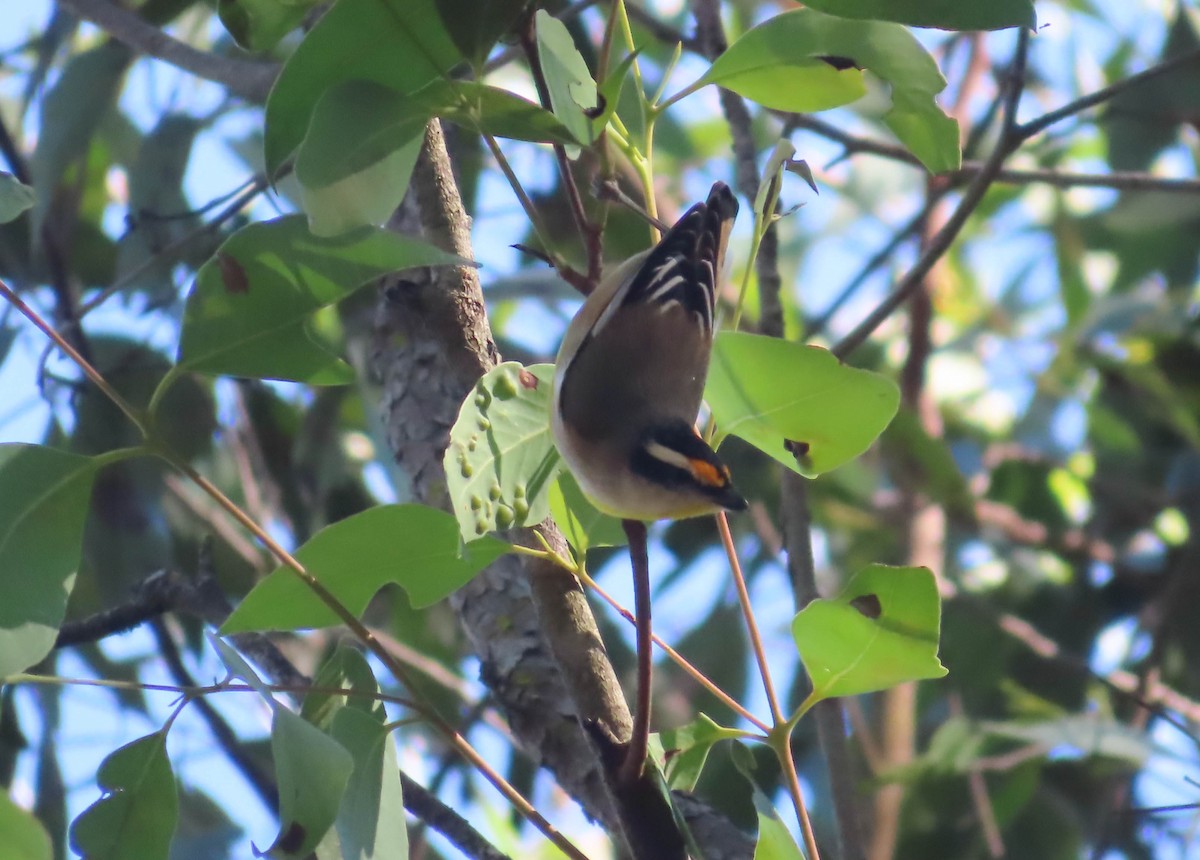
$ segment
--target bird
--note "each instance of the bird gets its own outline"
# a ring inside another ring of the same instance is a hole
[[[733,485],[729,469],[695,429],[713,344],[717,284],[739,202],[725,183],[716,182],[705,200],[690,207],[655,245],[615,268],[585,300],[567,329],[557,357],[552,406],[552,435],[559,451],[587,497],[603,512],[625,520],[683,519],[726,510],[744,510],[748,503]]]

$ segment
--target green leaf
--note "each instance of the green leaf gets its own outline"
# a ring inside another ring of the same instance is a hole
[[[774,808],[768,796],[763,792],[754,776],[755,764],[754,756],[746,746],[740,743],[734,743],[731,748],[731,759],[734,765],[750,785],[753,804],[757,814],[759,835],[755,847],[754,860],[804,860],[804,856]]]
[[[865,93],[859,69],[867,69],[890,85],[892,108],[882,120],[932,173],[959,168],[961,160],[957,122],[943,113],[933,98],[947,85],[934,60],[909,31],[898,24],[876,21],[855,21],[828,16],[810,9],[799,9],[777,15],[744,34],[718,58],[699,82],[719,84],[769,108],[807,113],[849,103]],[[839,71],[821,57],[852,61],[852,65]]]
[[[20,182],[10,173],[0,171],[0,224],[11,222],[35,204],[35,193],[33,188]]]
[[[71,164],[86,155],[99,126],[114,105],[126,71],[133,58],[131,50],[115,40],[106,40],[98,46],[70,58],[56,82],[47,93],[42,103],[37,143],[30,165],[32,183],[38,199],[34,213],[35,229],[39,229],[64,173]]]
[[[126,860],[134,857],[144,860],[167,859],[178,818],[178,793],[172,769],[165,747],[166,733],[161,731],[134,741],[107,756],[98,771],[97,782],[105,794],[81,814],[71,826],[70,835],[72,847],[87,860]]]
[[[671,790],[694,791],[711,748],[719,741],[746,737],[748,732],[721,726],[702,713],[693,722],[681,727],[660,732],[656,737],[662,751],[662,767]]]
[[[891,21],[912,26],[936,28],[948,30],[995,30],[1013,27],[1035,28],[1036,18],[1032,0],[981,0],[977,2],[964,2],[960,0],[817,0],[804,5],[831,15],[854,19]]]
[[[45,447],[20,444],[0,444],[0,677],[24,670],[41,660],[53,648],[80,560],[82,536],[96,470],[95,460]]]
[[[312,690],[305,695],[300,714],[304,719],[325,731],[329,731],[334,717],[341,708],[350,707],[361,710],[380,720],[386,716],[382,701],[365,695],[355,696],[353,692],[374,694],[379,692],[378,685],[370,666],[360,651],[346,644],[340,644],[333,654],[322,663],[313,681]],[[346,690],[335,694],[333,690]]]
[[[294,555],[353,615],[361,615],[373,595],[387,583],[396,583],[405,589],[413,606],[419,608],[434,604],[461,586],[508,549],[509,545],[490,536],[462,545],[454,519],[444,512],[419,504],[378,506],[323,528]],[[319,627],[340,623],[338,618],[289,568],[279,567],[258,584],[232,613],[221,628],[222,635],[249,630]]]
[[[262,52],[270,50],[286,35],[301,24],[311,8],[317,4],[318,0],[218,0],[218,13],[224,27],[241,47],[251,52]]]
[[[451,432],[444,465],[451,502],[464,538],[472,538],[496,530],[540,523],[549,513],[549,490],[560,468],[560,460],[551,438],[550,419],[554,366],[545,363],[524,368],[517,362],[505,362],[484,375],[464,401]]]
[[[383,224],[395,210],[406,191],[424,139],[425,126],[432,114],[413,100],[383,85],[365,81],[349,81],[330,88],[318,102],[313,112],[308,132],[296,156],[296,176],[301,185],[303,205],[313,233],[320,236],[334,236],[362,226]]]
[[[985,721],[979,725],[982,730],[992,736],[1043,747],[1047,751],[1056,750],[1060,758],[1066,758],[1065,749],[1072,749],[1081,757],[1105,758],[1125,762],[1136,768],[1142,766],[1152,754],[1167,752],[1155,745],[1145,732],[1125,724],[1112,717],[1094,713],[1066,714],[1056,719],[1032,721]]]
[[[286,708],[278,705],[274,709],[271,742],[280,801],[280,831],[267,853],[276,858],[302,858],[310,853],[334,824],[354,765],[351,755],[341,744]]]
[[[176,255],[161,255],[161,250],[174,242],[187,240],[191,253],[201,257],[191,264],[198,266],[208,254],[196,254],[203,247],[210,253],[215,242],[211,235],[194,236],[197,219],[172,217],[160,218],[154,215],[174,215],[191,209],[183,190],[182,184],[196,136],[206,123],[185,114],[168,112],[142,140],[133,163],[128,169],[129,181],[128,205],[131,216],[136,218],[136,229],[128,230],[118,244],[117,269],[125,289],[145,291],[152,304],[170,304],[177,298],[177,290],[172,273],[181,260]]]
[[[814,685],[806,706],[826,698],[854,695],[884,689],[909,681],[943,677],[947,671],[937,658],[940,629],[940,599],[933,574],[924,567],[893,567],[876,564],[859,571],[835,599],[816,599],[795,616],[792,627],[801,659]]]
[[[716,339],[705,395],[718,425],[718,444],[726,435],[736,435],[798,473],[811,477],[827,472],[862,454],[896,414],[900,394],[894,383],[880,375],[844,365],[828,350],[763,336],[736,332],[721,332]]]
[[[428,108],[430,112],[474,131],[499,137],[535,142],[574,144],[581,142],[568,127],[553,113],[532,102],[506,90],[471,81],[436,82],[415,96]]]
[[[500,38],[505,35],[531,0],[436,0],[443,24],[461,53],[477,68],[486,60],[491,49]]]
[[[340,742],[353,758],[354,768],[344,794],[336,822],[343,858],[347,860],[407,860],[409,853],[405,811],[394,737],[385,725],[386,715],[375,716],[354,707],[343,707],[334,715],[331,732],[333,738]]]
[[[778,814],[773,808],[761,809],[756,802],[758,822],[758,838],[756,842],[753,860],[804,860],[804,855]]]
[[[549,503],[551,515],[580,559],[591,546],[623,546],[628,542],[620,520],[602,512],[589,501],[569,470],[562,469],[549,492]]]
[[[444,26],[434,0],[339,0],[317,23],[284,66],[267,100],[264,145],[268,174],[275,175],[288,156],[296,150],[309,129],[310,119],[318,100],[334,85],[351,80],[374,81],[403,94],[412,94],[434,80],[447,77],[462,57]]]
[[[385,274],[415,266],[465,264],[463,260],[422,241],[380,229],[364,228],[337,238],[313,237],[301,216],[290,216],[245,227],[224,242],[216,256],[200,269],[185,311],[178,362],[183,370],[248,377],[294,380],[316,385],[345,383],[353,379],[350,367],[315,342],[308,319],[320,308],[336,303],[362,285]]]
[[[590,144],[594,139],[591,119],[588,114],[596,110],[598,103],[596,84],[591,73],[565,25],[545,11],[539,9],[535,17],[538,53],[549,92],[552,109],[576,140]]]
[[[620,64],[610,72],[608,76],[600,86],[598,102],[601,108],[600,114],[592,119],[592,140],[596,139],[607,126],[611,118],[617,111],[625,81],[633,64],[641,52],[640,48],[624,58]]]
[[[974,497],[945,440],[930,435],[923,427],[914,411],[906,407],[900,409],[883,435],[882,440],[889,461],[903,468],[912,477],[913,485],[922,487],[922,491],[957,517],[974,520]]]
[[[52,860],[54,855],[50,838],[41,824],[33,815],[15,804],[6,793],[0,793],[0,840],[3,844],[7,860]]]

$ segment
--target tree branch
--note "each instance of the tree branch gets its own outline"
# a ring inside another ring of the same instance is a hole
[[[280,67],[275,63],[232,57],[224,57],[199,50],[171,36],[142,18],[136,13],[108,0],[58,0],[59,5],[95,24],[115,39],[135,50],[227,88],[230,92],[248,101],[258,103],[264,103]]]
[[[920,288],[926,276],[949,249],[973,212],[982,201],[1004,161],[1022,142],[1016,123],[1016,112],[1023,86],[1029,32],[1021,28],[1014,65],[1014,75],[1004,101],[1003,131],[1000,140],[980,171],[975,175],[955,210],[929,242],[921,257],[887,298],[831,350],[837,357],[844,359],[864,342],[888,317]]]

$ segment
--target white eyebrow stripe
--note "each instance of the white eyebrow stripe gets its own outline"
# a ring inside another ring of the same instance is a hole
[[[643,446],[647,454],[662,462],[691,473],[691,468],[690,462],[686,456],[678,451],[654,441],[650,441]]]

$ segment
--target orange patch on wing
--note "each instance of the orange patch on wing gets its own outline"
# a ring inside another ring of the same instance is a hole
[[[706,461],[698,459],[690,459],[689,463],[693,477],[702,485],[712,487],[724,487],[728,480],[728,476],[719,469]]]

